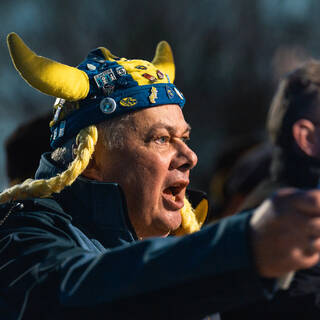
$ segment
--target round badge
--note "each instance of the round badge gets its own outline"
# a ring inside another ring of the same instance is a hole
[[[105,97],[100,103],[100,108],[102,112],[106,114],[110,114],[114,112],[116,109],[116,104],[115,100],[109,97]]]

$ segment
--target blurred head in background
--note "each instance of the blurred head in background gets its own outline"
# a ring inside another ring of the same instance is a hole
[[[42,153],[50,150],[50,135],[49,122],[52,117],[52,113],[50,112],[32,119],[28,122],[17,127],[9,137],[5,140],[6,162],[7,174],[9,185],[11,186],[22,182],[28,178],[34,178],[35,173],[39,165],[39,160]]]

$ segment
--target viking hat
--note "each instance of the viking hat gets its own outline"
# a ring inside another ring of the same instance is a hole
[[[77,148],[75,152],[75,158],[65,171],[49,179],[27,180],[21,184],[5,190],[0,195],[0,203],[12,200],[23,199],[30,197],[47,197],[54,193],[59,193],[67,186],[71,185],[86,168],[92,156],[98,137],[98,132],[95,124],[119,115],[133,111],[165,104],[176,104],[183,108],[185,100],[181,92],[173,85],[175,70],[172,52],[168,43],[163,41],[158,44],[155,56],[152,63],[142,60],[131,60],[116,57],[108,49],[101,47],[90,52],[85,61],[75,68],[54,61],[37,55],[29,49],[17,34],[10,33],[7,40],[10,53],[14,65],[23,78],[33,87],[44,93],[57,98],[54,107],[55,111],[53,119],[50,123],[51,131],[51,147],[56,148],[62,146],[69,138],[77,136]],[[186,197],[181,211],[182,223],[176,234],[181,235],[199,230],[206,217],[208,206],[207,200],[203,199],[194,211]]]
[[[183,95],[174,85],[175,68],[171,49],[168,43],[163,41],[158,44],[155,56],[152,63],[144,60],[129,60],[125,58],[118,58],[107,49],[102,47],[92,50],[84,61],[77,67],[71,67],[37,55],[29,49],[17,34],[11,33],[8,37],[8,44],[12,60],[16,68],[24,79],[33,87],[46,94],[57,97],[54,107],[56,112],[50,124],[51,128],[51,146],[55,148],[60,146],[68,139],[75,135],[83,128],[103,121],[115,116],[136,110],[167,104],[177,104],[182,108],[185,102]]]

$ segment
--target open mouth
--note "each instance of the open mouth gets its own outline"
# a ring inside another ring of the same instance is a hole
[[[184,205],[184,192],[186,187],[188,183],[184,182],[182,183],[176,183],[172,185],[171,185],[163,190],[163,195],[164,201],[169,210],[177,210],[181,209]]]

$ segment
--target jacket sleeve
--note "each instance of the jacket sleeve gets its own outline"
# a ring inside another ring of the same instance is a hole
[[[130,310],[132,316],[136,313],[139,319],[158,319],[154,313],[154,308],[158,309],[157,316],[168,318],[201,319],[203,316],[271,296],[274,282],[261,281],[254,269],[248,237],[248,222],[251,214],[247,213],[231,217],[191,235],[181,237],[153,238],[108,250],[104,253],[83,249],[70,234],[68,222],[58,220],[48,212],[26,212],[13,214],[0,229],[0,306],[9,313],[14,309],[16,313],[29,312],[36,306],[46,312],[55,305],[54,310],[63,309],[72,315],[75,311],[88,312],[91,318],[103,308],[104,314],[116,319],[126,318],[127,314],[124,310]]]

